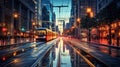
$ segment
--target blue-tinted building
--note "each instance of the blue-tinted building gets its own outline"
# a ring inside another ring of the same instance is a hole
[[[66,29],[70,29],[70,25],[71,27],[70,23],[66,23]]]
[[[34,0],[35,2],[35,17],[36,25],[38,28],[42,26],[42,5],[41,0]]]
[[[53,7],[49,0],[42,0],[42,27],[48,28],[51,29],[51,26],[53,22]]]
[[[54,11],[52,18],[53,16],[52,21],[53,21],[52,26],[52,30],[55,31],[56,31],[56,15]]]

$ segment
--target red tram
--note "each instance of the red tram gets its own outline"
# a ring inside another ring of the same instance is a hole
[[[36,41],[47,41],[57,38],[57,33],[56,32],[52,32],[52,31],[46,28],[37,28],[36,31]]]

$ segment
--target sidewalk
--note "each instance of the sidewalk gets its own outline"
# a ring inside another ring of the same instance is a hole
[[[91,44],[104,46],[113,48],[120,49],[120,46],[113,45],[111,44],[112,45],[108,44],[109,43],[105,40],[100,40],[100,42],[93,41],[89,42],[85,42],[87,43],[90,43]]]
[[[17,40],[13,39],[9,40],[10,41],[6,40],[0,40],[0,50],[8,48],[12,48],[15,47],[23,45],[21,44],[31,43],[29,42],[34,42],[33,39],[27,38],[23,38],[21,39],[15,39]]]
[[[22,43],[28,42],[32,42],[35,41],[31,38],[22,38],[14,39],[10,38],[12,39],[0,39],[0,46],[4,46],[9,45]]]
[[[39,42],[37,43],[23,43],[25,44],[18,46],[20,47],[15,47],[11,49],[11,48],[1,50],[0,52],[0,56],[12,53],[15,51],[18,52],[18,51],[22,51],[23,48],[24,50],[24,51],[29,48],[32,48],[34,44],[35,45],[38,46],[39,44],[43,44],[45,42]]]
[[[108,47],[120,49],[120,46],[110,45],[109,45],[107,40],[106,39],[96,40],[97,41],[93,40],[91,42],[87,41],[82,41],[78,39],[74,38],[71,38],[71,40],[74,40],[78,42],[84,42],[96,45],[99,45]]]
[[[119,59],[115,57],[113,57],[100,51],[100,50],[96,48],[98,47],[91,46],[88,44],[84,43],[80,43],[80,41],[75,39],[67,39],[69,40],[65,39],[64,40],[66,41],[73,46],[73,47],[78,48],[87,53],[101,62],[110,67],[114,67],[112,66],[117,67],[119,67],[120,61],[120,59]],[[113,50],[113,52],[114,52],[114,51]]]
[[[25,44],[30,43],[31,42],[27,42],[23,43],[20,43],[12,44],[4,46],[0,46],[0,50],[4,50],[5,49],[17,47]]]

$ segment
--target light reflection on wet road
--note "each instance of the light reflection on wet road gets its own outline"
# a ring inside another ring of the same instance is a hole
[[[6,61],[0,63],[0,67],[18,67],[16,66],[23,67],[31,67],[29,66],[34,65],[32,64],[36,62],[37,59],[38,61],[38,58],[42,58],[46,53],[49,49],[50,51],[50,47],[51,49],[53,44],[54,46],[54,43],[57,41],[55,40],[42,44],[38,44],[36,43],[35,45],[35,43],[31,45],[33,48],[34,49],[30,48],[30,49],[25,51],[23,50],[25,52],[18,54],[16,52],[12,54],[14,55],[12,56],[8,59],[6,60],[5,58]]]
[[[120,59],[120,49],[113,48],[105,46],[100,45],[90,44],[83,42],[81,42],[81,44],[90,48],[91,49],[93,49],[101,52],[116,58]]]
[[[87,63],[72,49],[69,45],[70,44],[66,44],[61,37],[60,39],[56,44],[55,46],[54,44],[54,46],[49,53],[49,54],[46,55],[43,59],[41,64],[43,65],[41,66],[52,67],[81,67],[79,66],[84,67],[89,67]],[[52,55],[52,58],[49,57]],[[46,59],[47,57],[47,61]]]
[[[81,42],[79,40],[79,43],[83,44],[82,45],[90,47],[92,49],[94,49],[104,53],[113,57],[120,59],[120,49],[118,48],[114,48],[107,46],[107,45],[108,42],[105,40],[101,40],[101,43],[101,44],[97,44],[93,43]],[[103,46],[104,45],[100,45],[102,44],[107,44],[105,45]],[[72,40],[74,40],[78,42],[78,41],[74,39]],[[96,42],[97,42],[97,41],[96,40]],[[103,41],[104,41],[104,42],[103,43]]]
[[[60,46],[60,41],[58,44],[57,43],[53,49],[56,51],[54,51],[55,55],[55,59],[53,61],[53,67],[57,67],[58,59],[59,52]]]
[[[70,53],[69,49],[66,48],[67,45],[63,43],[63,42],[62,38],[60,41],[61,45],[60,43],[61,47],[60,46],[61,50],[60,53],[60,58],[61,62],[60,60],[61,66],[62,67],[71,67],[71,60],[70,55],[69,51]]]
[[[56,53],[56,58],[53,62],[53,67],[57,67],[57,66],[59,62],[58,60],[60,59],[60,64],[61,67],[71,67],[71,60],[69,52],[69,49],[67,49],[65,44],[63,42],[62,38],[60,38],[60,43],[59,41],[58,45],[55,46],[59,46],[55,48],[55,53],[56,51],[55,55]],[[60,56],[60,57],[59,59],[59,54]],[[60,54],[58,53],[60,52]]]

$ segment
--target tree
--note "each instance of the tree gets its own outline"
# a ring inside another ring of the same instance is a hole
[[[96,18],[91,18],[88,16],[87,16],[81,19],[81,28],[89,29],[89,28],[97,26],[99,24],[96,22]]]

